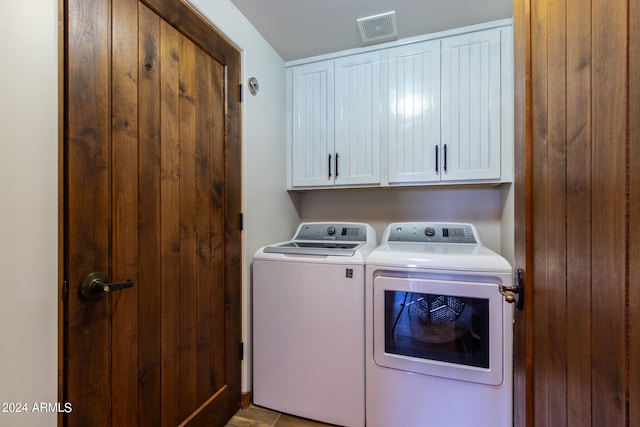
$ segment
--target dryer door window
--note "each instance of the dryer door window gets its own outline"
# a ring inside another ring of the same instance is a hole
[[[489,318],[489,300],[485,298],[475,298],[444,294],[429,294],[406,291],[386,290],[385,295],[384,325],[385,329],[385,353],[484,368],[489,368],[489,345],[490,341]]]
[[[497,283],[471,278],[469,282],[455,278],[432,275],[425,277],[393,277],[379,276],[374,279],[374,360],[379,365],[411,372],[480,383],[498,385],[502,383],[503,331],[503,302],[499,293]]]

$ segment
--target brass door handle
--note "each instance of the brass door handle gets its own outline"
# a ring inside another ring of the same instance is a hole
[[[105,274],[98,272],[93,272],[84,279],[80,287],[80,292],[86,299],[97,300],[103,298],[105,294],[115,291],[133,287],[134,282],[130,280],[123,282],[113,283],[109,283],[107,276]]]
[[[517,269],[514,275],[514,282],[513,286],[508,286],[500,285],[499,288],[500,293],[505,297],[506,302],[511,303],[515,303],[518,310],[523,310],[524,306],[524,269]]]

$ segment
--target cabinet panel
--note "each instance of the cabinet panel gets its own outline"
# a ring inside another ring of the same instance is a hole
[[[292,105],[292,138],[294,142],[292,146],[292,186],[326,186],[333,182],[333,172],[328,164],[333,163],[334,135],[334,78],[333,61],[325,61],[296,67],[292,71],[291,101]]]
[[[351,56],[335,60],[335,103],[336,107],[335,128],[335,185],[380,184],[380,174],[381,112],[382,108],[381,89],[384,80],[381,71],[381,52],[370,52],[372,53]]]
[[[446,37],[425,40],[343,56],[338,55],[290,67],[288,73],[288,107],[291,114],[287,117],[290,168],[288,174],[290,188],[313,188],[412,185],[443,183],[499,182],[512,179],[513,109],[513,48],[511,27],[507,25],[450,31]]]
[[[438,181],[440,167],[438,156],[440,142],[440,41],[436,40],[389,49],[389,93],[388,104],[389,124],[388,167],[390,184],[400,183]]]
[[[501,56],[501,46],[500,29],[491,29],[443,39],[442,44],[442,117],[441,160],[443,165],[442,180],[464,180],[499,179],[501,171]]]

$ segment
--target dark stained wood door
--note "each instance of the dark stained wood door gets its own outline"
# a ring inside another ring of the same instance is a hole
[[[640,420],[640,2],[623,0],[516,0],[514,9],[516,57],[516,254],[518,265],[527,269],[526,308],[516,319],[515,352],[515,426],[638,426]]]
[[[63,417],[65,426],[221,426],[240,406],[240,253],[240,53],[190,8],[178,0],[67,0],[65,8],[65,51],[64,230],[63,268],[64,272],[63,398],[74,410]],[[133,281],[133,287],[107,293],[94,301],[78,292],[85,277],[92,272],[103,272],[111,282]]]

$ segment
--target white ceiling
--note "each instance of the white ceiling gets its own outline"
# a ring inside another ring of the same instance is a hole
[[[356,20],[365,17],[395,10],[398,33],[400,39],[493,20],[512,17],[513,13],[513,0],[231,0],[279,54],[286,61],[318,55],[363,46]]]

